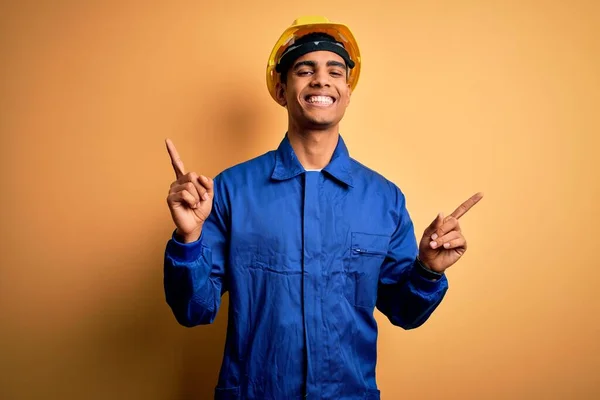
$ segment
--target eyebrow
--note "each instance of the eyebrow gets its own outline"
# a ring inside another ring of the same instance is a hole
[[[342,68],[346,68],[346,64],[338,61],[328,61],[327,64],[327,66],[336,66]]]
[[[296,63],[293,68],[293,70],[296,70],[302,66],[307,66],[315,68],[317,64],[315,61],[307,60],[303,61],[301,61]],[[333,66],[335,67],[346,68],[346,64],[338,61],[330,60],[325,64],[329,67]]]

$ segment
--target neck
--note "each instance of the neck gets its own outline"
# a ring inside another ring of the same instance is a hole
[[[318,130],[294,129],[291,125],[288,130],[288,137],[291,145],[299,161],[305,169],[323,169],[330,161],[337,145],[339,133],[338,126],[323,130]]]

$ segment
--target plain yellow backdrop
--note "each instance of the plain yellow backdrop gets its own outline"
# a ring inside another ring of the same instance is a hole
[[[397,183],[406,195],[418,236],[439,211],[448,213],[475,192],[484,191],[485,198],[460,220],[470,247],[462,260],[448,271],[450,288],[444,302],[424,326],[409,332],[394,327],[377,312],[380,330],[377,378],[384,399],[600,399],[600,323],[598,234],[600,101],[600,7],[597,1],[346,1],[342,2],[202,1],[35,1],[3,3],[0,21],[1,236],[0,241],[0,399],[210,399],[221,361],[226,325],[226,300],[214,325],[189,329],[178,326],[165,302],[162,286],[162,255],[173,227],[165,200],[173,174],[164,145],[166,136],[175,141],[188,169],[214,176],[222,169],[275,148],[286,130],[287,114],[267,94],[264,73],[269,52],[282,31],[299,15],[320,14],[349,25],[360,43],[364,62],[361,77],[341,127],[352,156]]]

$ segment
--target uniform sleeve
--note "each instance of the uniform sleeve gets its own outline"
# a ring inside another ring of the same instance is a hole
[[[166,301],[170,307],[177,321],[182,325],[188,327],[213,323],[221,303],[221,296],[227,291],[226,278],[226,254],[228,250],[228,230],[226,208],[222,199],[224,192],[219,176],[214,181],[214,196],[212,212],[204,224],[201,236],[198,241],[190,243],[182,243],[177,241],[174,233],[167,243],[164,256],[164,286]]]
[[[418,248],[412,221],[406,208],[405,196],[396,187],[396,211],[398,219],[398,224],[391,238],[386,258],[381,268],[378,287],[377,307],[390,321],[394,325],[407,329],[413,329],[423,325],[441,302],[448,288],[448,282],[445,275],[435,281],[423,277],[419,272],[419,267],[416,263]]]

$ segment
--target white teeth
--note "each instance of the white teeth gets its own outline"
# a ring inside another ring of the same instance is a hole
[[[329,105],[333,103],[333,98],[332,98],[328,96],[310,96],[307,101],[314,104],[314,103],[326,105]]]

